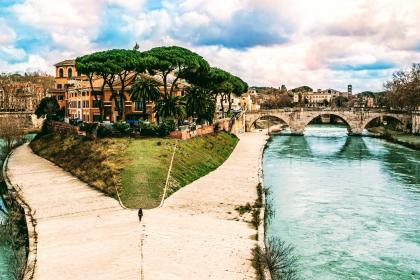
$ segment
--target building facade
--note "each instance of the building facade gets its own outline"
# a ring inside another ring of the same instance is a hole
[[[34,112],[42,98],[45,97],[45,89],[42,85],[28,82],[3,81],[0,85],[0,111],[9,111],[7,112],[17,111]]]
[[[311,107],[327,107],[332,105],[335,99],[340,96],[349,99],[352,93],[352,86],[348,85],[348,92],[342,92],[331,88],[323,90],[319,89],[315,92],[314,91],[300,92],[292,92],[293,96],[293,103],[302,103],[306,105],[304,106]]]
[[[111,90],[108,85],[103,86],[103,79],[99,77],[94,77],[92,81],[93,89],[87,76],[78,74],[75,65],[75,60],[66,60],[59,63],[55,64],[56,71],[55,84],[54,88],[48,91],[48,96],[55,96],[59,104],[60,108],[64,108],[65,112],[65,120],[75,119],[90,123],[100,121],[101,117],[101,112],[100,108],[102,104],[102,110],[103,121],[108,122],[115,122],[123,119],[119,112],[124,111],[124,119],[131,120],[147,120],[152,122],[156,121],[154,110],[155,104],[152,102],[147,102],[145,109],[141,101],[130,100],[130,90],[135,78],[134,72],[128,77],[124,91],[124,100],[122,105],[119,97],[114,98]],[[179,81],[175,90],[175,95],[183,95],[186,84],[182,81]],[[117,78],[113,85],[114,92],[119,96],[122,89],[121,83]],[[163,87],[160,87],[160,92],[164,92]],[[124,110],[121,109],[124,105]]]

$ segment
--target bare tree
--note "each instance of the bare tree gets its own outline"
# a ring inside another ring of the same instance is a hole
[[[23,139],[25,131],[26,123],[26,119],[18,114],[9,114],[7,115],[0,116],[0,137],[4,142],[3,150],[3,154],[6,154],[10,152],[16,144],[18,144]]]
[[[387,89],[387,98],[390,105],[395,108],[414,110],[418,109],[420,106],[420,63],[412,65],[411,69],[407,71],[399,71],[393,74],[393,79],[385,84],[385,88]]]

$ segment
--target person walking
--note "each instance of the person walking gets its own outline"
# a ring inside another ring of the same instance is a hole
[[[141,223],[141,221],[143,214],[142,208],[139,208],[138,213],[139,220]]]

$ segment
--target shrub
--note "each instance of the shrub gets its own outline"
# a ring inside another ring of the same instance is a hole
[[[111,128],[103,125],[99,125],[101,126],[98,126],[97,131],[97,136],[100,137],[106,137],[111,136],[113,131],[112,130]]]
[[[163,137],[168,135],[170,135],[168,134],[176,129],[176,124],[174,120],[172,119],[168,119],[159,125],[157,132],[159,136]]]
[[[77,126],[83,123],[80,119],[70,119],[69,122],[70,125]]]
[[[140,135],[145,136],[156,136],[158,133],[158,126],[155,124],[147,123],[143,122],[139,124],[140,128]]]
[[[255,252],[255,256],[256,264],[261,267],[261,272],[266,267],[270,272],[271,276],[273,280],[292,280],[299,279],[299,259],[295,254],[295,250],[293,246],[288,244],[276,237],[269,239],[266,243],[266,249],[265,251],[258,247]]]
[[[52,125],[51,124],[48,120],[44,120],[41,130],[41,133],[39,134],[43,135],[47,134],[53,131]]]
[[[113,125],[114,130],[118,132],[123,135],[127,135],[131,133],[131,129],[130,125],[124,122],[115,122]]]
[[[97,126],[97,124],[91,123],[82,123],[80,127],[80,131],[84,131],[89,133],[93,133],[94,129],[95,130]]]

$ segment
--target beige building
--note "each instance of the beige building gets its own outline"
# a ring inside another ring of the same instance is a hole
[[[338,91],[334,89],[329,88],[324,90],[318,89],[315,93],[314,91],[302,92],[293,92],[293,102],[298,103],[300,102],[304,104],[309,107],[327,107],[331,105],[337,97],[341,96],[349,99],[351,92],[344,92]],[[349,91],[351,88],[349,86]]]
[[[0,111],[19,111],[34,112],[42,98],[45,97],[45,90],[42,85],[29,82],[23,82],[7,81],[7,82],[0,84]]]

